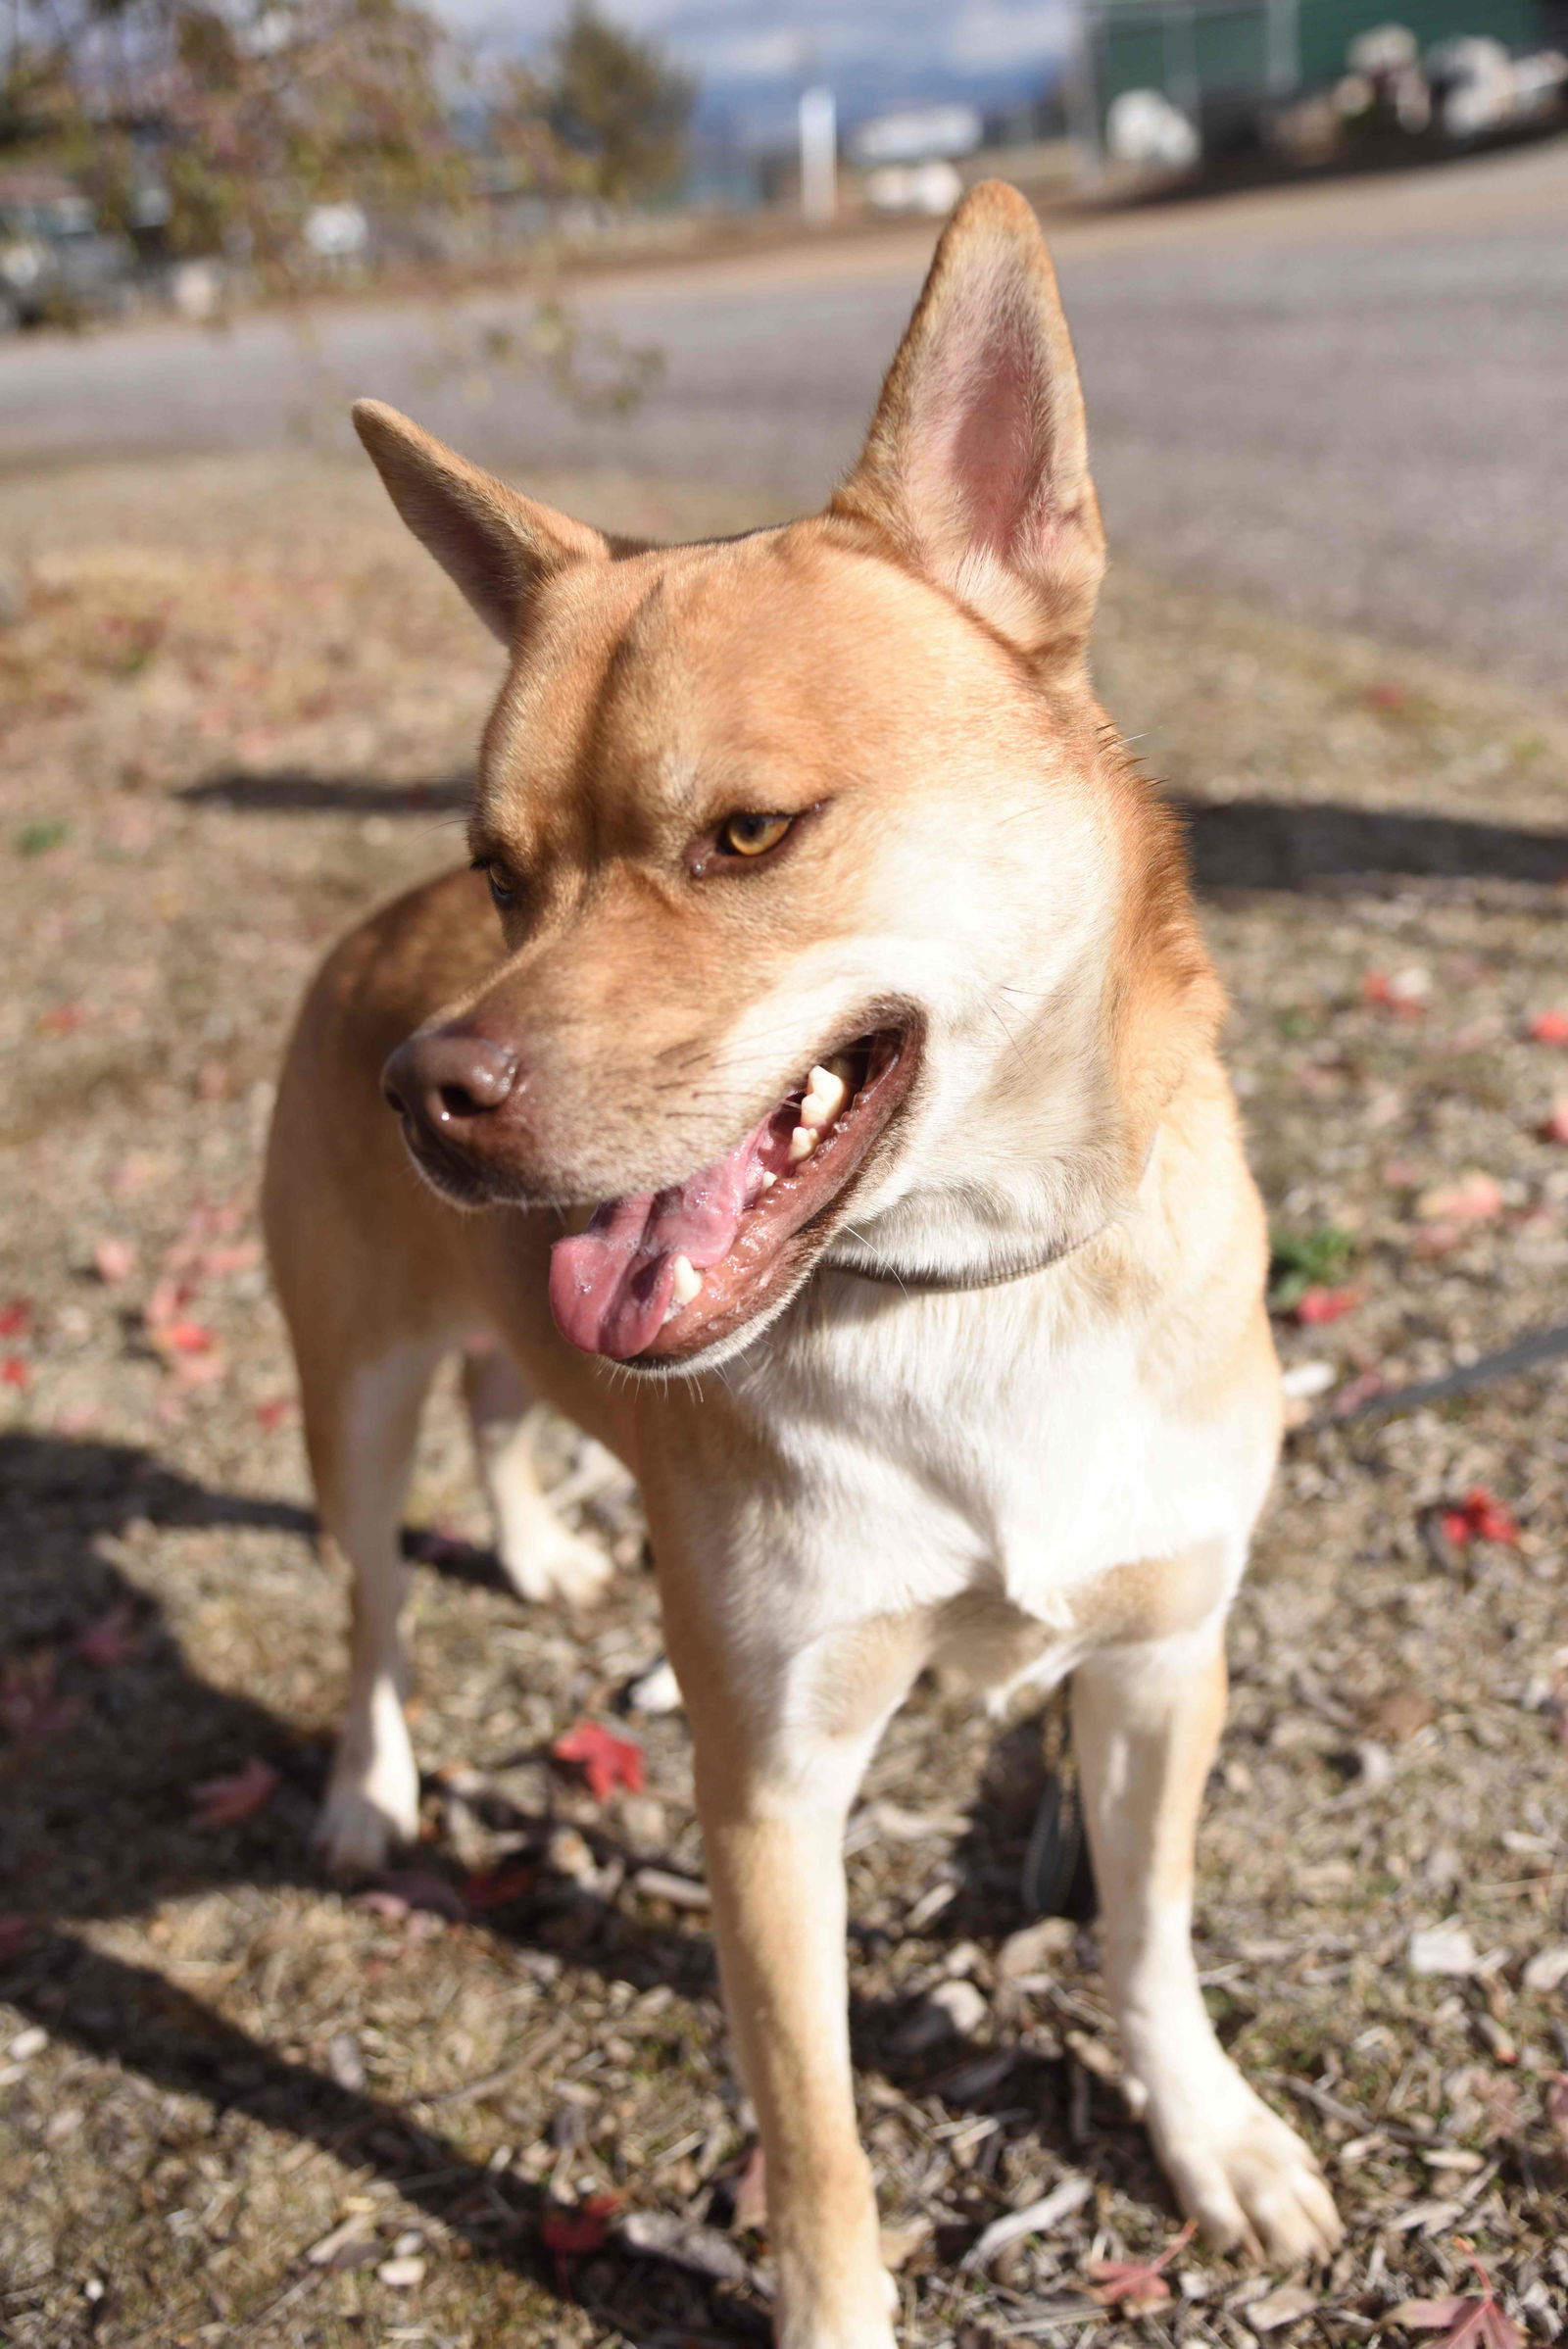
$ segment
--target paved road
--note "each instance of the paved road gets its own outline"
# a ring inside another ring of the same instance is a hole
[[[1087,384],[1096,463],[1113,544],[1164,572],[1264,595],[1280,609],[1439,648],[1562,691],[1568,542],[1568,142],[1431,172],[1066,224],[1054,242]],[[391,305],[319,314],[314,358],[280,319],[252,318],[222,337],[159,325],[81,344],[28,339],[0,351],[0,462],[135,448],[146,451],[277,443],[299,415],[366,390],[395,401],[482,460],[514,470],[584,463],[740,485],[813,502],[850,457],[921,271],[925,245],[915,235],[629,276],[589,286],[580,299],[586,323],[666,351],[666,378],[629,424],[574,416],[541,382],[501,379],[485,405],[466,397],[459,369],[433,370],[429,316]],[[492,298],[464,307],[474,322],[521,315]]]

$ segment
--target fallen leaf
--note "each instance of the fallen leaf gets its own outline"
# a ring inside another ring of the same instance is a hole
[[[1098,2260],[1090,2262],[1086,2273],[1092,2277],[1091,2294],[1101,2305],[1134,2314],[1158,2306],[1171,2297],[1171,2288],[1162,2272],[1171,2260],[1195,2234],[1196,2225],[1190,2220],[1177,2236],[1152,2261],[1115,2261]]]
[[[149,1335],[153,1344],[162,1350],[182,1354],[203,1354],[211,1351],[215,1344],[214,1334],[207,1326],[189,1319],[177,1319],[149,1325]]]
[[[1362,1000],[1367,1005],[1392,1009],[1396,1016],[1415,1017],[1423,1013],[1432,989],[1431,973],[1424,968],[1416,966],[1395,974],[1374,970],[1366,974],[1362,984]]]
[[[1552,1009],[1534,1014],[1527,1024],[1527,1033],[1531,1040],[1553,1046],[1568,1046],[1568,1010]]]
[[[461,1897],[469,1911],[480,1913],[508,1905],[533,1892],[538,1884],[538,1868],[525,1863],[510,1862],[489,1871],[471,1873],[465,1879]]]
[[[1482,1540],[1512,1547],[1518,1545],[1519,1526],[1513,1516],[1485,1486],[1475,1486],[1468,1491],[1461,1502],[1443,1511],[1441,1521],[1444,1536],[1457,1548],[1463,1548],[1475,1540]]]
[[[1361,1301],[1361,1292],[1352,1288],[1331,1288],[1312,1285],[1303,1292],[1295,1306],[1295,1319],[1303,1326],[1315,1326],[1334,1322],[1355,1308]]]
[[[0,1383],[19,1389],[24,1389],[30,1380],[27,1366],[20,1357],[8,1356],[0,1364]]]
[[[1501,1191],[1495,1180],[1482,1169],[1470,1169],[1455,1183],[1422,1192],[1415,1203],[1415,1213],[1420,1221],[1430,1223],[1488,1221],[1500,1213],[1503,1205]]]
[[[127,1661],[137,1650],[139,1639],[133,1627],[131,1611],[128,1605],[121,1603],[78,1634],[75,1644],[77,1653],[84,1661],[104,1669],[114,1668]]]
[[[1455,2295],[1435,2301],[1413,2300],[1398,2304],[1385,2320],[1409,2329],[1441,2331],[1443,2337],[1433,2349],[1522,2349],[1522,2336],[1495,2299],[1488,2274],[1472,2253],[1470,2258],[1484,2288],[1480,2295]]]
[[[1437,1709],[1433,1700],[1423,1691],[1413,1686],[1403,1685],[1387,1689],[1367,1708],[1365,1718],[1368,1731],[1373,1737],[1391,1743],[1401,1743],[1415,1736],[1435,1719]]]
[[[18,1297],[10,1300],[0,1308],[0,1337],[14,1337],[24,1335],[30,1326],[32,1314],[31,1299]]]
[[[249,1758],[238,1771],[198,1785],[192,1791],[192,1803],[197,1825],[210,1829],[244,1823],[262,1812],[270,1801],[279,1782],[277,1770],[258,1757]]]
[[[0,1962],[15,1955],[32,1938],[37,1924],[36,1918],[23,1913],[0,1913]]]
[[[602,2249],[609,2236],[611,2223],[620,2206],[620,2196],[611,2192],[595,2194],[574,2207],[547,2210],[541,2222],[541,2238],[554,2257],[558,2288],[564,2297],[569,2297],[569,2260]]]
[[[264,1430],[272,1431],[282,1425],[291,1415],[295,1407],[295,1398],[290,1395],[266,1399],[255,1406],[255,1419]]]
[[[760,2231],[766,2225],[767,2206],[765,2158],[760,2144],[754,2146],[748,2156],[736,2185],[733,2199],[732,2224],[738,2231]]]
[[[1368,1368],[1337,1390],[1332,1395],[1326,1408],[1333,1417],[1348,1416],[1387,1391],[1388,1382],[1383,1372],[1375,1368]]]
[[[583,1719],[556,1740],[551,1752],[558,1761],[581,1766],[594,1800],[603,1803],[618,1786],[631,1792],[641,1791],[645,1784],[645,1755],[641,1745],[597,1723]]]
[[[396,1921],[417,1911],[456,1921],[463,1921],[467,1913],[461,1893],[451,1882],[429,1870],[386,1871],[373,1886],[355,1897],[356,1906]]]
[[[52,1650],[45,1649],[28,1656],[10,1659],[0,1673],[0,1726],[20,1745],[39,1745],[74,1724],[83,1707],[80,1696],[62,1696],[56,1689],[57,1659]]]
[[[1549,2076],[1544,2090],[1544,2107],[1547,2121],[1557,2140],[1560,2153],[1568,2158],[1568,2073],[1557,2073]]]
[[[127,1279],[137,1264],[137,1248],[130,1240],[107,1235],[95,1244],[93,1251],[93,1264],[98,1277],[106,1286],[114,1286]]]

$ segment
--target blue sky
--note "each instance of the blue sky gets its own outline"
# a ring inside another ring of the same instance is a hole
[[[725,118],[739,136],[755,135],[788,111],[807,69],[835,84],[849,120],[885,106],[951,93],[970,95],[983,104],[1003,104],[1037,91],[1053,78],[1068,41],[1073,0],[860,0],[858,7],[833,0],[604,0],[609,13],[639,32],[656,35],[704,76],[704,117],[710,125]],[[490,46],[525,52],[540,45],[560,13],[563,0],[439,0],[444,15]]]

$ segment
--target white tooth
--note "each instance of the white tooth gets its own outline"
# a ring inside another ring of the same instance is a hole
[[[764,1168],[760,1172],[760,1183],[761,1191],[765,1193],[772,1188],[778,1179],[775,1173]]]
[[[789,1159],[791,1164],[798,1164],[809,1155],[815,1147],[816,1135],[808,1126],[803,1124],[797,1126],[792,1133],[789,1146]]]
[[[690,1304],[701,1293],[704,1281],[684,1253],[676,1253],[672,1259],[673,1286],[671,1295],[677,1306],[682,1308]]]
[[[818,1065],[809,1072],[808,1087],[802,1105],[802,1119],[806,1125],[818,1129],[825,1127],[836,1117],[847,1097],[848,1088],[843,1078],[829,1068]]]

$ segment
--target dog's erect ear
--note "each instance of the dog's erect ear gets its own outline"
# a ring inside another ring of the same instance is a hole
[[[392,408],[364,399],[352,408],[354,424],[402,519],[447,571],[487,626],[510,648],[529,599],[547,577],[576,563],[604,560],[612,553],[611,542],[594,529],[515,492],[499,479],[470,465]]]
[[[1089,469],[1082,399],[1075,360],[1046,244],[1028,202],[1007,184],[991,180],[964,197],[942,235],[918,305],[885,383],[862,456],[829,510],[870,522],[907,563],[951,591],[1049,672],[1077,663],[1087,638],[1104,566],[1103,534]]]

